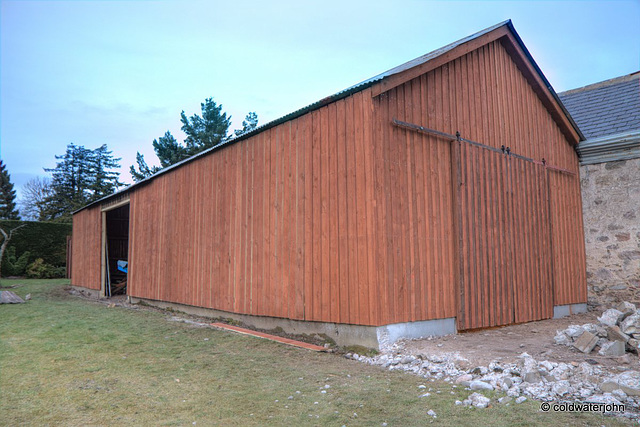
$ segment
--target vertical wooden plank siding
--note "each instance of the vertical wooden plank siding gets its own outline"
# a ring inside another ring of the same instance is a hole
[[[551,180],[544,166],[463,144],[459,161],[461,165],[460,210],[462,218],[459,249],[453,242],[454,221],[451,178],[456,173],[448,141],[400,129],[384,130],[385,125],[394,118],[449,133],[459,130],[463,137],[498,148],[503,145],[515,153],[575,172],[578,166],[576,154],[501,43],[496,41],[382,94],[373,101],[382,123],[373,146],[384,154],[385,167],[379,169],[386,194],[386,217],[379,226],[387,232],[387,257],[378,259],[380,267],[386,259],[388,304],[395,312],[387,314],[392,322],[460,316],[458,328],[468,329],[528,321],[552,317],[553,305],[587,302],[584,269],[584,248],[581,235],[580,200],[575,183],[568,181],[573,175],[555,173]],[[462,262],[463,288],[459,290],[455,281],[457,262]],[[416,306],[422,306],[425,312],[417,317]],[[553,271],[552,264],[560,265]]]
[[[101,251],[102,215],[100,206],[96,206],[82,211],[73,216],[72,249],[71,280],[71,285],[97,290],[101,290]]]
[[[376,230],[371,221],[377,208],[373,200],[374,175],[366,168],[374,165],[371,143],[373,110],[370,92],[366,90],[338,102],[265,131],[247,140],[202,157],[136,188],[131,197],[130,276],[129,294],[136,297],[176,302],[240,313],[298,319],[376,325],[380,316],[371,307],[379,292],[369,288],[377,285]]]
[[[550,172],[542,166],[464,144],[456,152],[449,141],[393,127],[390,121],[395,118],[449,133],[460,131],[463,137],[494,147],[510,147],[511,151],[577,173],[577,155],[500,41],[496,41],[373,98],[371,87],[216,151],[159,176],[131,191],[129,294],[136,297],[175,302],[247,314],[316,321],[372,325],[456,317],[463,328],[491,326],[550,317],[553,305],[586,302],[579,184],[575,175]],[[99,287],[100,209],[91,208],[74,215],[72,283]],[[88,263],[97,267],[87,272],[80,267]]]
[[[553,249],[554,280],[556,284],[554,295],[554,305],[574,304],[587,301],[586,288],[580,285],[586,281],[586,268],[584,262],[585,257],[583,241],[584,235],[580,199],[579,177],[553,171],[549,171],[549,178]]]

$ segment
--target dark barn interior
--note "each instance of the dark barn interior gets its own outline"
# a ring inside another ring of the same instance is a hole
[[[106,289],[108,295],[126,294],[127,275],[128,274],[118,269],[118,261],[128,261],[129,204],[117,208],[106,212],[106,247],[107,269],[105,277],[106,283],[110,286]]]

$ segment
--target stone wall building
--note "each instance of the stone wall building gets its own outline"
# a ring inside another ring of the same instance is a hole
[[[580,170],[587,262],[587,277],[590,303],[607,304],[624,299],[640,304],[640,72],[631,74],[558,94],[587,139],[578,145],[581,164]]]

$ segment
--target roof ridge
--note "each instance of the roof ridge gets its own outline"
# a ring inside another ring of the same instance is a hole
[[[563,96],[593,90],[610,86],[616,84],[634,80],[640,79],[640,70],[635,72],[599,82],[594,83],[581,87],[565,91],[558,94],[559,96]]]

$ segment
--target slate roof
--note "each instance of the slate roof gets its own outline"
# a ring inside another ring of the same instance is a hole
[[[587,139],[596,138],[640,129],[640,71],[635,73],[564,92],[558,94],[561,100]]]

